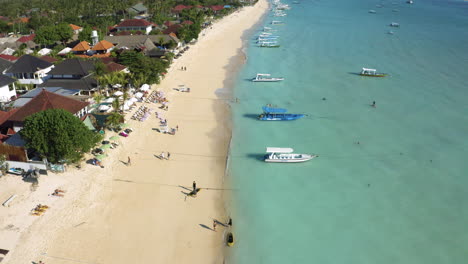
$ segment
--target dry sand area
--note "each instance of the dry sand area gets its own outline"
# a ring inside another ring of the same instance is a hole
[[[8,207],[0,207],[0,248],[12,249],[2,263],[18,264],[41,260],[48,264],[84,263],[90,264],[167,263],[223,263],[225,247],[224,238],[227,228],[219,224],[215,233],[212,229],[214,219],[226,223],[230,209],[225,209],[223,198],[230,191],[214,190],[225,188],[225,167],[231,133],[229,107],[232,97],[229,93],[219,93],[219,89],[226,88],[233,73],[233,62],[241,60],[242,34],[256,23],[268,9],[267,0],[260,0],[254,7],[247,7],[217,22],[181,57],[177,59],[162,84],[152,87],[164,91],[170,102],[168,112],[158,109],[159,104],[150,103],[144,104],[155,111],[162,112],[170,127],[180,126],[176,135],[162,134],[153,129],[160,127],[154,114],[144,122],[132,120],[128,122],[135,131],[127,138],[120,138],[120,147],[109,151],[109,157],[103,161],[104,169],[86,164],[80,171],[74,168],[63,174],[41,177],[38,189],[33,192],[16,188],[15,192],[28,193],[21,196]],[[29,211],[39,203],[51,206],[42,216],[30,216]],[[11,188],[15,183],[25,186],[18,177],[8,176],[0,181]],[[183,194],[191,191],[193,180],[202,189],[195,199]],[[56,187],[67,191],[64,197],[49,196]],[[191,88],[191,93],[182,93],[172,89],[182,84]],[[154,157],[163,151],[171,152],[170,160],[161,160]],[[132,158],[130,167],[124,164],[128,157]],[[187,67],[186,71],[179,70],[183,66]]]

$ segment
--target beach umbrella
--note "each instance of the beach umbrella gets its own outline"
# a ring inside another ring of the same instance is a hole
[[[98,154],[95,158],[99,160],[101,160],[107,157],[107,155],[103,154],[99,155]]]
[[[123,92],[119,91],[116,92],[112,95],[116,96],[120,96],[123,95]]]
[[[100,148],[104,150],[107,149],[111,148],[111,145],[109,144],[104,144],[106,145],[102,145]]]
[[[137,94],[136,92],[134,96],[137,98],[141,98],[143,95],[143,93],[139,92],[137,92]]]
[[[117,136],[113,136],[108,139],[112,140],[116,141],[114,140],[119,140],[119,137]]]
[[[143,84],[140,88],[141,91],[148,91],[150,88],[151,87],[147,84]]]
[[[98,109],[98,110],[105,111],[110,109],[110,106],[106,105],[100,105]]]

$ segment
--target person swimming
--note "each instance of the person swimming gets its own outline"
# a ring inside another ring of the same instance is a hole
[[[376,108],[376,102],[374,100],[373,103],[370,105],[375,108]]]

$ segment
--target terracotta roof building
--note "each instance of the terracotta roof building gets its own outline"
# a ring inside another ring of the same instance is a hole
[[[13,62],[19,59],[20,58],[12,55],[0,54],[0,58],[6,60]]]
[[[79,43],[74,47],[73,47],[72,51],[77,54],[84,54],[89,50],[91,49],[88,42],[84,41],[82,41]]]
[[[152,30],[154,24],[146,20],[142,19],[127,19],[122,22],[115,27],[114,29],[118,31],[141,31],[148,35]]]
[[[30,34],[32,35],[24,36],[20,37],[17,41],[18,42],[25,43],[31,41],[33,41],[35,37],[35,34]]]
[[[106,69],[110,72],[121,72],[130,73],[127,67],[123,65],[113,62],[111,62],[106,64]]]
[[[80,118],[87,114],[88,110],[87,107],[89,103],[76,100],[60,95],[46,91],[47,90],[42,90],[39,94],[9,116],[7,120],[2,126],[6,126],[13,127],[14,131],[18,132],[23,126],[25,118],[31,115],[45,110],[52,109],[63,109],[67,111]]]
[[[107,53],[111,51],[114,47],[114,45],[108,41],[104,40],[103,40],[99,42],[91,49],[94,51],[95,51],[99,53]]]
[[[79,34],[79,32],[80,32],[84,29],[81,27],[73,24],[69,24],[70,27],[74,33],[75,34]]]

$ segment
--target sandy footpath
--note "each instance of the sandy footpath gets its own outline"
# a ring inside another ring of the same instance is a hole
[[[175,135],[162,134],[153,129],[159,128],[159,123],[154,114],[144,122],[129,120],[129,124],[135,131],[127,138],[120,138],[120,147],[108,151],[110,156],[103,161],[104,169],[86,164],[81,170],[71,169],[67,173],[41,177],[38,189],[28,193],[24,183],[15,191],[24,193],[8,207],[0,207],[0,248],[12,249],[2,263],[18,264],[41,260],[48,264],[83,263],[93,264],[164,263],[223,263],[225,246],[224,239],[227,228],[218,224],[216,233],[212,230],[214,219],[225,223],[229,216],[229,209],[224,208],[223,193],[224,177],[230,134],[230,116],[228,104],[233,98],[227,93],[220,93],[232,77],[232,59],[240,55],[242,32],[251,28],[268,9],[267,0],[260,0],[254,7],[247,7],[219,21],[204,31],[198,42],[174,63],[162,83],[152,87],[165,92],[170,102],[168,112],[158,109],[159,104],[149,103],[145,105],[167,118],[169,127],[180,127]],[[38,203],[47,204],[51,207],[40,217],[29,215],[29,211]],[[193,180],[202,189],[195,199],[184,194],[191,191]],[[21,180],[8,175],[0,181],[10,187]],[[56,187],[67,191],[64,197],[55,197],[50,195]],[[161,160],[154,157],[163,151],[171,152],[170,160]],[[192,89],[190,93],[178,92],[172,89],[182,84]],[[124,164],[128,157],[132,158],[130,167]],[[12,193],[0,193],[2,199]],[[183,66],[187,67],[186,71],[179,70]]]

